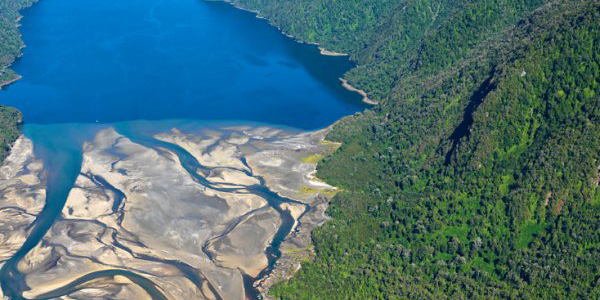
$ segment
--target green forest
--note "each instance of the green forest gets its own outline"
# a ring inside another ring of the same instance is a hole
[[[19,54],[23,44],[19,34],[16,21],[19,15],[19,10],[29,6],[35,1],[32,0],[2,0],[0,3],[0,87],[6,82],[13,80],[17,78],[17,74],[8,67],[16,58]],[[10,147],[19,135],[19,131],[18,127],[22,120],[21,113],[16,109],[0,105],[0,161],[3,161],[10,151]]]
[[[600,81],[600,1],[496,0],[435,1],[427,0],[234,0],[233,4],[255,11],[301,41],[315,42],[332,51],[349,53],[358,66],[345,76],[381,104],[372,109],[344,119],[336,125],[327,139],[344,143],[337,152],[320,162],[318,176],[341,189],[327,210],[333,219],[312,233],[316,256],[291,279],[275,286],[269,293],[279,299],[465,299],[469,298],[548,299],[596,299],[600,297]]]

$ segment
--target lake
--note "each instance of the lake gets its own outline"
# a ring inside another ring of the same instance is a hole
[[[305,129],[313,129],[327,126],[344,116],[363,108],[359,96],[342,88],[338,79],[354,65],[345,57],[328,57],[320,55],[316,46],[299,43],[283,35],[264,20],[258,19],[252,13],[235,9],[228,4],[195,0],[154,0],[108,1],[88,0],[42,0],[24,12],[21,30],[26,47],[21,58],[11,67],[24,78],[0,93],[0,103],[16,107],[23,112],[27,123],[47,124],[54,123],[106,123],[141,119],[154,120],[179,118],[209,120],[244,120],[285,125]]]

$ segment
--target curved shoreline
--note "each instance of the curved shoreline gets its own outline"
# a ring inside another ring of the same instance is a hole
[[[328,56],[349,56],[349,54],[332,51],[320,46],[320,44],[316,42],[308,42],[301,40],[286,32],[282,28],[275,25],[267,18],[260,15],[260,11],[253,10],[242,7],[238,5],[231,0],[203,0],[209,2],[221,2],[226,3],[239,10],[246,11],[255,14],[255,17],[259,19],[264,20],[271,26],[277,29],[280,33],[289,38],[292,39],[298,43],[303,44],[315,45],[319,51],[321,55]]]
[[[303,41],[286,32],[281,28],[272,23],[268,18],[261,16],[259,11],[247,9],[238,5],[230,0],[203,0],[209,2],[223,2],[229,4],[233,7],[237,9],[249,12],[255,14],[256,18],[266,20],[269,25],[273,27],[278,29],[280,33],[293,40],[301,44],[315,45],[319,51],[321,55],[327,56],[338,57],[342,57],[347,56],[351,61],[350,55],[345,53],[341,53],[326,49],[316,42],[309,42]],[[357,93],[363,97],[361,101],[364,103],[371,105],[378,105],[379,103],[369,98],[367,93],[363,90],[356,88],[350,84],[347,80],[343,78],[339,78],[343,87],[347,90],[353,92]]]
[[[362,102],[363,102],[370,105],[378,105],[379,103],[370,99],[367,94],[364,90],[358,89],[351,85],[347,80],[343,78],[339,78],[340,82],[341,82],[343,87],[350,91],[355,92],[362,96]]]
[[[329,50],[319,46],[318,48],[320,52],[321,55],[328,56],[349,56],[349,55],[345,53],[341,53]]]

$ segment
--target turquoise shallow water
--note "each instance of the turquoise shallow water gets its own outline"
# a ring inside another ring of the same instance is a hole
[[[26,287],[22,276],[15,267],[19,260],[41,240],[60,213],[69,192],[80,170],[82,143],[106,126],[115,126],[140,135],[167,130],[172,127],[191,128],[210,125],[214,120],[234,122],[258,122],[303,129],[315,129],[327,126],[344,116],[363,109],[360,96],[343,89],[337,79],[354,65],[346,57],[328,57],[320,55],[316,46],[297,43],[249,12],[237,10],[227,4],[194,0],[76,0],[42,0],[23,13],[21,32],[27,47],[12,67],[24,78],[0,92],[0,104],[15,106],[23,112],[26,124],[22,132],[34,141],[35,154],[43,160],[48,174],[46,206],[34,224],[30,237],[19,251],[0,271],[0,283],[5,294],[15,299],[21,299],[21,294]],[[136,282],[151,292],[155,288],[140,277]],[[283,228],[278,234],[274,246],[278,245],[288,232]],[[107,276],[113,273],[107,272],[83,277],[82,282],[97,276]],[[47,296],[51,297],[69,292],[74,285]],[[281,200],[271,194],[275,204]]]

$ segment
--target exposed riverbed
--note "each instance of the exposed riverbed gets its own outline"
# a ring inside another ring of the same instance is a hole
[[[322,142],[326,131],[306,132],[269,126],[203,123],[188,121],[142,122],[89,126],[85,135],[92,138],[83,142],[80,169],[61,210],[41,209],[47,186],[42,162],[36,155],[44,156],[44,149],[36,153],[29,138],[22,135],[2,169],[3,204],[4,224],[0,252],[11,258],[25,241],[35,244],[30,250],[7,261],[2,270],[3,291],[10,297],[49,298],[64,296],[80,299],[101,298],[136,299],[151,296],[156,299],[242,299],[257,293],[252,283],[268,274],[282,255],[280,248],[283,242],[287,254],[283,254],[290,269],[298,266],[291,258],[309,255],[309,231],[325,221],[323,195],[332,195],[336,189],[313,177],[316,165],[310,158],[332,152],[338,145]],[[33,234],[46,221],[52,223],[46,235]],[[261,283],[261,290],[269,286]],[[29,128],[34,131],[45,129]]]

